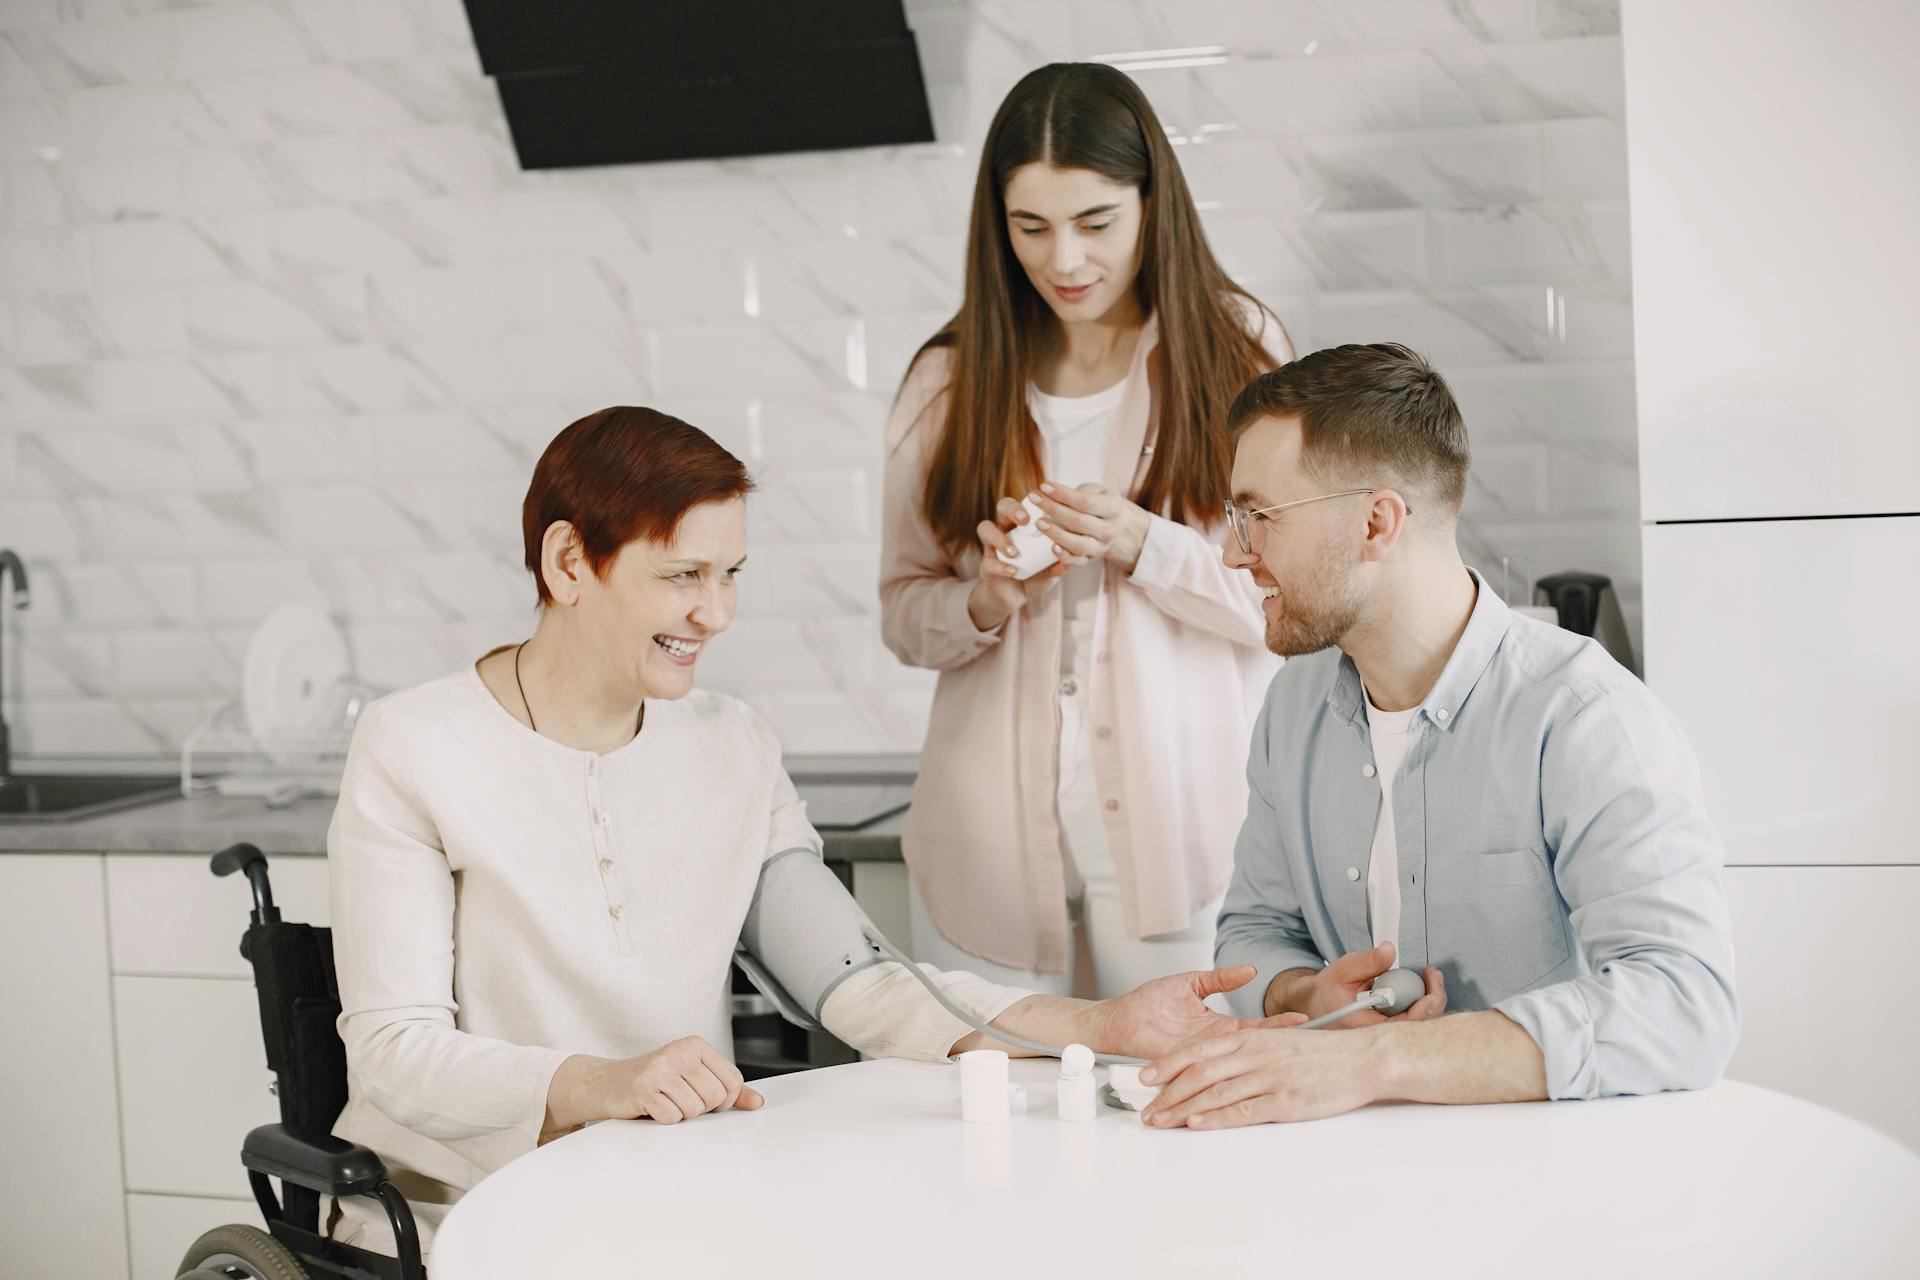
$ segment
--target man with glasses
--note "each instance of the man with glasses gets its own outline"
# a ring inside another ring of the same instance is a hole
[[[1513,613],[1460,558],[1455,531],[1470,462],[1465,426],[1444,380],[1408,348],[1385,344],[1321,350],[1254,379],[1229,412],[1236,443],[1225,560],[1263,587],[1267,646],[1289,660],[1273,683],[1250,745],[1250,803],[1217,933],[1216,964],[1255,964],[1260,977],[1226,998],[1243,1017],[1337,1011],[1391,967],[1419,969],[1426,993],[1396,1017],[1356,1013],[1330,1031],[1253,1030],[1186,1045],[1145,1069],[1141,1080],[1163,1088],[1144,1116],[1150,1125],[1208,1127],[1323,1117],[1386,1098],[1455,1103],[1594,1097],[1706,1086],[1718,1078],[1738,1036],[1729,918],[1720,878],[1721,845],[1700,801],[1696,763],[1676,723],[1648,691],[1592,640]]]

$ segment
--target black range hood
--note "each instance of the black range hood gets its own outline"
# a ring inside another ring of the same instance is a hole
[[[464,0],[484,71],[496,81],[522,168],[541,169],[925,142],[934,137],[917,49],[899,0]]]

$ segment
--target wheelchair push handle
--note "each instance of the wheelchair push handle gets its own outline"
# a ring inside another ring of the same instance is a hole
[[[250,886],[254,903],[251,918],[253,925],[276,924],[282,919],[273,901],[266,857],[258,847],[242,841],[212,856],[211,869],[214,875],[223,877],[238,871],[244,872]]]

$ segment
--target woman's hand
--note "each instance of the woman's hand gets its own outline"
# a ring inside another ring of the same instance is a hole
[[[1286,1013],[1263,1019],[1239,1019],[1215,1014],[1204,1002],[1208,996],[1237,989],[1258,976],[1255,966],[1241,965],[1221,969],[1185,972],[1150,981],[1116,999],[1098,1002],[1085,1010],[1090,1030],[1089,1046],[1104,1052],[1153,1059],[1190,1040],[1257,1028],[1284,1028],[1307,1020],[1302,1013]]]
[[[541,1138],[543,1142],[580,1125],[602,1119],[648,1118],[668,1125],[708,1112],[729,1109],[755,1110],[764,1104],[763,1096],[747,1085],[737,1067],[699,1036],[687,1036],[639,1057],[615,1061],[578,1054],[565,1060],[550,1083],[546,1121]]]
[[[1053,588],[1069,566],[1086,561],[1056,546],[1058,562],[1024,580],[1015,579],[1016,567],[1002,555],[1012,553],[1013,545],[1007,531],[1028,523],[1031,517],[1022,504],[1011,498],[1001,498],[997,504],[994,520],[980,522],[977,532],[983,549],[978,579],[968,602],[970,619],[979,631],[992,631],[1029,602]]]
[[[1075,563],[1107,558],[1130,573],[1137,563],[1152,522],[1148,512],[1125,497],[1096,483],[1076,487],[1043,483],[1035,499],[1046,515],[1035,527],[1052,537],[1056,545],[1076,557]]]
[[[646,1055],[616,1063],[611,1075],[613,1114],[649,1118],[669,1125],[707,1112],[736,1108],[753,1111],[763,1103],[761,1094],[746,1085],[738,1067],[701,1038],[688,1035]]]

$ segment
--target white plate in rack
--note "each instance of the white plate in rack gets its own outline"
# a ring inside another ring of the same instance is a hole
[[[281,607],[264,620],[249,642],[242,673],[242,709],[249,734],[273,758],[329,730],[336,711],[339,685],[353,673],[345,638],[326,613],[313,605],[292,604]]]

